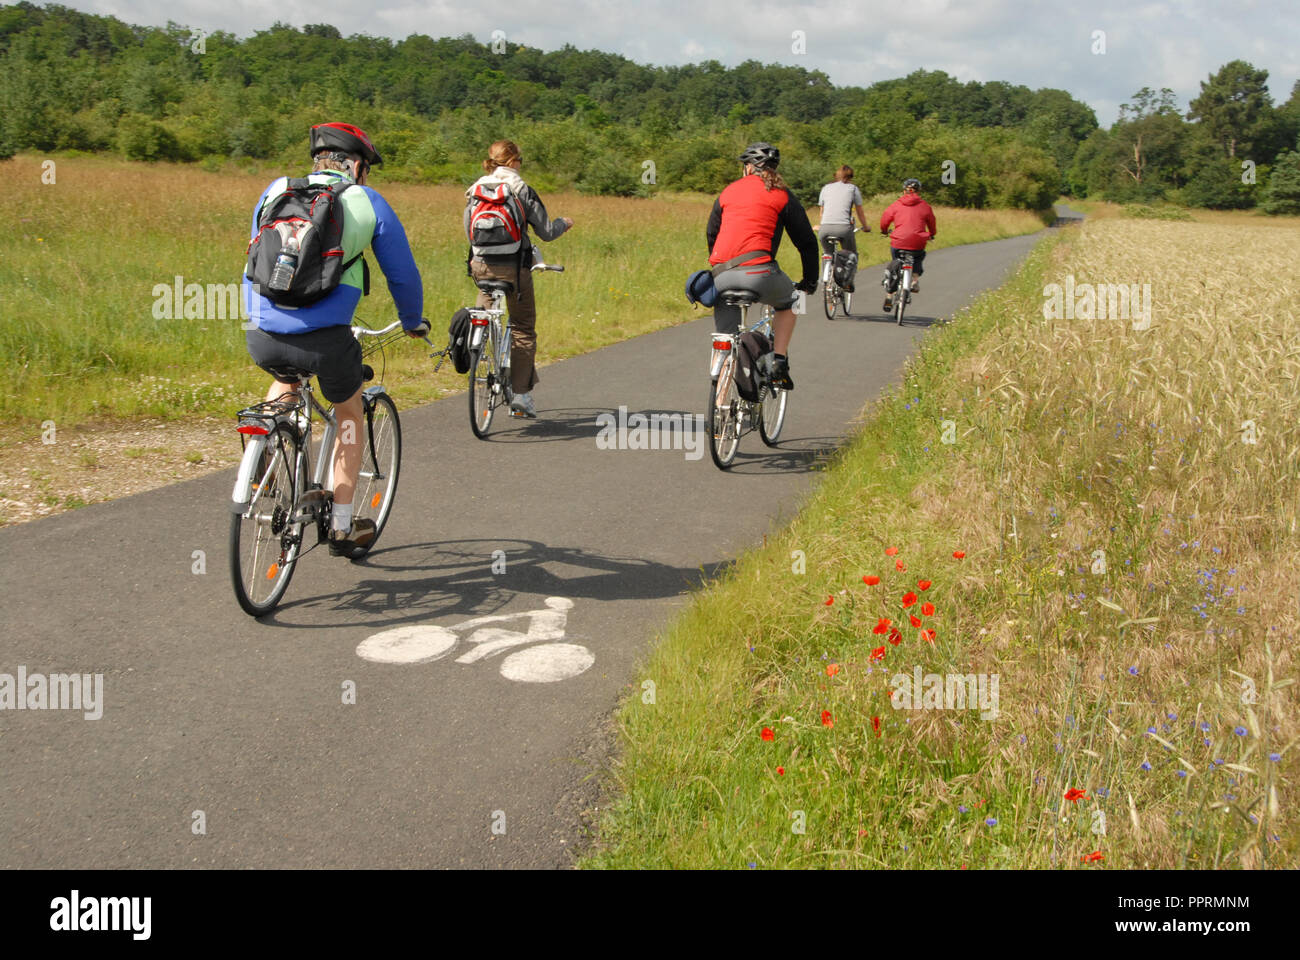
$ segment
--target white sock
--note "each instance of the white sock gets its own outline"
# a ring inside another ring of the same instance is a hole
[[[351,529],[352,523],[353,504],[342,504],[334,503],[332,511],[332,527],[334,531],[345,532]]]

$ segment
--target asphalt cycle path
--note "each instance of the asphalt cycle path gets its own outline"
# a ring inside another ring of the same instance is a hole
[[[731,471],[716,470],[700,437],[661,434],[660,449],[641,449],[635,414],[704,414],[712,321],[709,315],[543,368],[536,421],[497,416],[486,442],[471,435],[464,392],[402,413],[403,458],[395,508],[383,537],[368,558],[354,565],[319,548],[304,553],[281,608],[259,622],[244,615],[233,596],[226,564],[232,470],[0,531],[0,704],[25,671],[28,707],[40,674],[103,675],[95,720],[86,709],[0,709],[0,868],[566,867],[572,864],[610,747],[609,718],[656,634],[684,604],[690,590],[795,514],[822,464],[850,432],[865,403],[894,381],[926,328],[1002,281],[1039,238],[1035,235],[933,252],[904,327],[882,315],[879,266],[862,268],[852,317],[826,321],[819,294],[810,296],[791,349],[794,389],[778,450],[747,434]]]

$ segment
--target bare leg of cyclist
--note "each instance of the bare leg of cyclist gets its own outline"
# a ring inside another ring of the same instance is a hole
[[[791,340],[796,318],[792,309],[776,311],[773,320],[773,337],[775,354],[787,355],[789,345]]]
[[[335,506],[348,506],[352,504],[362,459],[365,437],[364,432],[362,390],[358,389],[354,395],[344,402],[335,404],[333,408],[338,422],[338,432],[334,445],[333,474],[334,482],[333,499]]]

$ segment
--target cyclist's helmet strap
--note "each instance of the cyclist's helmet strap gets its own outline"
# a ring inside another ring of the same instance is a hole
[[[757,142],[750,145],[739,158],[742,163],[751,164],[757,169],[764,169],[775,170],[780,164],[780,152],[778,148],[767,142]]]

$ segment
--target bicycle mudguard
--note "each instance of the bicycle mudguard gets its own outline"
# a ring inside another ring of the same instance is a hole
[[[253,474],[261,460],[262,454],[266,444],[266,436],[255,436],[250,439],[245,448],[233,489],[231,507],[233,513],[243,513],[247,508],[251,498],[251,485],[254,478]]]

